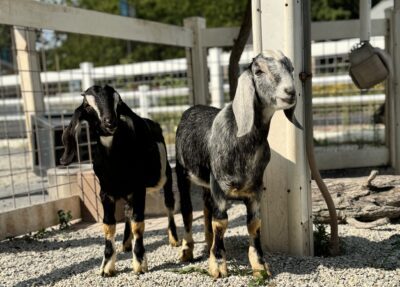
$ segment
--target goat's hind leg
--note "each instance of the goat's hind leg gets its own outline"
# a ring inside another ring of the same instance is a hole
[[[116,224],[115,215],[114,217],[115,209],[115,201],[104,193],[101,194],[102,199],[102,203],[104,212],[103,223],[103,229],[105,237],[105,246],[103,259],[100,270],[100,275],[105,276],[113,276],[116,272],[115,268],[116,254],[115,242]]]
[[[122,253],[123,252],[128,252],[132,251],[132,243],[133,235],[131,225],[132,212],[133,212],[132,206],[128,204],[126,204],[125,207],[125,226],[123,240],[121,248]]]
[[[175,247],[179,246],[179,242],[177,234],[176,226],[174,218],[175,201],[172,186],[172,171],[170,166],[168,162],[167,164],[167,180],[164,186],[164,194],[165,198],[164,198],[166,209],[167,207],[168,225],[168,236],[170,245]]]
[[[177,176],[178,186],[180,197],[180,204],[181,210],[184,226],[184,238],[183,236],[181,251],[180,256],[180,260],[184,262],[193,260],[193,256],[194,242],[192,236],[192,231],[193,211],[190,193],[190,182],[187,173],[177,160],[176,167],[176,172]]]
[[[210,177],[210,182],[212,202],[213,209],[212,210],[212,228],[213,240],[210,252],[209,261],[209,274],[215,278],[222,277],[226,277],[227,273],[226,252],[224,244],[224,235],[228,225],[227,206],[227,200],[225,195],[218,183],[212,173]]]
[[[203,188],[203,196],[204,210],[203,208],[204,214],[204,224],[205,240],[207,245],[206,249],[207,255],[210,252],[213,240],[212,219],[212,209],[213,211],[212,204],[212,200],[211,196],[210,189],[206,188]]]
[[[253,271],[253,275],[257,277],[271,276],[269,265],[265,262],[263,253],[261,245],[260,234],[261,225],[260,214],[260,206],[259,204],[260,200],[256,198],[252,198],[245,201],[247,209],[247,225],[248,231],[250,238],[250,244],[248,254],[249,260]]]

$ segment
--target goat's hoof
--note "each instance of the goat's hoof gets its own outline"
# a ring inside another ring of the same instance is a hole
[[[127,252],[131,252],[132,250],[132,243],[124,243],[126,244],[121,244],[118,251],[123,253]]]
[[[138,261],[135,257],[133,260],[133,272],[136,274],[140,274],[144,273],[148,271],[147,261],[147,257],[145,256],[144,255],[142,262]]]
[[[115,269],[107,268],[101,268],[100,272],[99,272],[102,277],[111,277],[115,275],[116,274],[116,270]]]
[[[181,262],[185,262],[192,261],[193,259],[193,249],[188,248],[186,249],[182,249],[180,253],[180,260]]]
[[[214,278],[223,278],[228,276],[227,267],[226,262],[224,262],[220,264],[210,264],[209,269],[209,274]]]
[[[169,229],[168,233],[169,243],[172,247],[177,247],[181,244],[180,243],[176,235],[174,235]]]
[[[267,279],[272,277],[272,273],[271,273],[269,264],[265,263],[264,265],[264,269],[253,269],[253,276],[255,277]]]

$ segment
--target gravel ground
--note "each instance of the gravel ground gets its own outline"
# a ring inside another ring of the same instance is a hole
[[[247,256],[247,233],[245,225],[245,209],[243,205],[232,205],[229,211],[230,222],[225,241],[231,273],[237,273],[226,278],[214,280],[206,275],[197,272],[185,274],[178,274],[171,271],[192,266],[207,268],[207,260],[203,253],[205,245],[203,233],[203,219],[200,212],[196,212],[194,216],[195,262],[190,264],[180,264],[178,258],[179,249],[168,246],[165,229],[166,219],[149,219],[146,224],[145,245],[149,262],[149,272],[142,275],[134,275],[131,268],[131,253],[118,253],[117,269],[118,273],[114,278],[103,278],[97,274],[101,261],[103,249],[103,238],[100,225],[76,224],[68,231],[54,231],[47,233],[46,238],[30,240],[19,238],[0,242],[0,286],[236,286],[249,286],[252,276],[238,275],[238,270],[244,270],[249,268]],[[269,286],[400,286],[400,224],[391,224],[371,230],[360,230],[344,225],[340,226],[340,235],[344,244],[344,255],[333,258],[309,257],[296,257],[274,253],[267,255],[274,275],[270,281],[265,283]],[[118,224],[118,243],[122,240],[122,224]],[[182,233],[182,224],[179,216],[176,217],[180,233]]]

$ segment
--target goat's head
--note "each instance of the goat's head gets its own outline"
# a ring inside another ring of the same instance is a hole
[[[75,111],[68,127],[64,131],[62,137],[64,148],[64,153],[60,160],[61,164],[66,165],[70,164],[73,160],[75,156],[77,143],[75,138],[80,131],[80,125],[82,121],[87,121],[91,129],[95,131],[95,133],[101,136],[110,136],[114,134],[118,125],[118,119],[121,115],[126,113],[130,109],[122,101],[119,95],[112,87],[106,85],[103,87],[97,86],[93,86],[86,90],[82,95],[84,98],[82,103]]]
[[[98,118],[99,125],[104,135],[108,136],[113,134],[117,127],[117,107],[121,100],[119,94],[111,87],[107,85],[103,87],[97,86],[93,86],[86,90],[82,95],[84,98],[84,103],[88,108],[93,110],[96,114]]]
[[[252,128],[254,121],[254,105],[259,104],[273,112],[277,110],[284,110],[286,117],[298,128],[302,128],[294,116],[294,111],[296,103],[296,93],[293,73],[294,69],[290,59],[285,56],[282,52],[270,50],[263,53],[254,58],[248,69],[245,70],[239,78],[236,94],[232,106],[238,128],[237,136],[239,137],[248,133]]]

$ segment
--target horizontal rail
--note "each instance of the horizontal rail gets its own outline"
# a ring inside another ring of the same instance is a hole
[[[225,28],[212,28],[204,29],[202,32],[203,46],[206,47],[216,47],[233,46],[234,42],[238,35],[240,28],[236,27],[229,27]],[[252,35],[250,35],[248,40],[247,42],[248,44],[252,44]]]
[[[318,168],[321,170],[342,169],[347,168],[363,167],[382,166],[389,164],[389,152],[388,147],[363,147],[362,149],[348,150],[339,149],[335,147],[315,147],[316,158],[318,163]]]
[[[315,41],[326,40],[335,40],[355,38],[360,38],[360,20],[344,20],[342,21],[329,21],[313,22],[311,26],[311,39]],[[386,35],[387,31],[387,19],[375,19],[371,21],[371,36],[382,36]]]
[[[359,20],[345,20],[341,21],[333,21],[313,22],[311,26],[311,39],[314,41],[359,38],[360,34],[360,25]],[[213,28],[204,30],[202,34],[204,46],[207,47],[216,47],[233,46],[234,41],[237,37],[240,29],[239,27],[231,27],[227,28]],[[371,36],[384,36],[387,32],[387,23],[386,19],[373,19],[371,26]],[[252,43],[251,36],[248,43]]]
[[[29,0],[0,0],[0,23],[3,24],[53,30],[64,32],[106,37],[148,43],[152,43],[182,47],[193,47],[193,36],[190,29],[183,27],[158,23],[156,22],[126,17],[59,5],[47,4]]]
[[[345,96],[323,97],[315,97],[312,101],[314,108],[318,107],[339,106],[350,106],[362,104],[362,105],[384,103],[385,101],[385,94],[376,94],[374,95],[357,95]],[[68,93],[52,97],[45,97],[44,101],[46,106],[52,105],[52,109],[57,105],[64,107],[68,105],[77,105],[81,102],[82,98],[75,94]],[[184,87],[182,88],[177,88],[162,90],[154,90],[146,92],[147,96],[152,97],[161,97],[184,96],[189,94],[189,88]],[[175,105],[173,106],[156,106],[144,108],[147,112],[152,113],[177,112],[182,112],[188,108],[188,105]],[[22,106],[22,99],[2,99],[0,102],[0,109],[3,107],[15,107],[15,110],[18,110],[18,106]],[[132,100],[135,98],[139,98],[142,92],[136,91],[129,91],[127,92],[121,91],[120,94],[123,100],[126,101]],[[24,118],[24,115],[7,114],[9,115],[0,115],[0,121],[9,121],[20,120]],[[134,108],[134,112],[142,113],[142,107]],[[228,91],[228,85],[224,85],[224,90]]]

